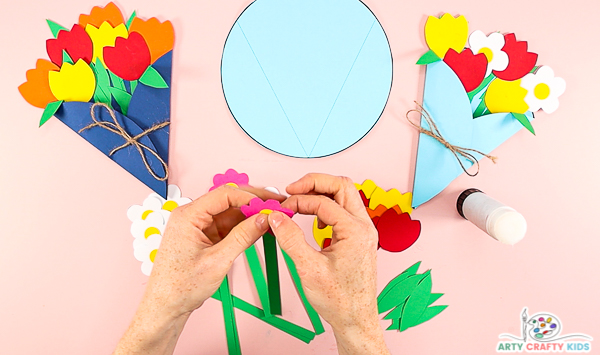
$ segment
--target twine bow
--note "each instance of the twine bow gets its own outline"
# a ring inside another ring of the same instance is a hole
[[[472,177],[478,175],[480,169],[479,162],[471,152],[479,154],[488,158],[495,164],[497,157],[486,154],[478,150],[457,146],[450,143],[442,136],[437,126],[428,112],[424,108],[422,105],[415,101],[419,109],[411,109],[406,113],[406,117],[409,122],[422,133],[434,138],[452,152],[458,161],[461,167],[466,174]],[[426,129],[416,124],[410,119],[409,114],[412,112],[417,112],[422,115],[431,129]],[[473,174],[469,173],[460,159],[459,155],[470,161],[477,166],[477,171]]]
[[[107,105],[103,103],[94,103],[91,107],[90,112],[93,123],[92,123],[77,132],[81,133],[94,127],[101,127],[124,138],[125,143],[111,150],[108,156],[112,156],[116,152],[131,145],[135,147],[139,153],[145,166],[150,174],[158,181],[166,181],[168,177],[168,167],[165,161],[153,150],[144,144],[138,141],[140,138],[169,125],[169,121],[155,124],[146,130],[133,137],[119,124],[113,110]],[[161,177],[157,176],[150,166],[145,155],[143,150],[147,151],[157,158],[164,168],[165,176]],[[96,118],[96,113],[95,108],[99,106],[106,109],[110,115],[113,122],[107,121],[101,121]]]

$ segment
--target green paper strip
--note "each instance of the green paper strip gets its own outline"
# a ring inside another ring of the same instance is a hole
[[[56,112],[60,107],[64,101],[60,100],[61,101],[57,101],[48,103],[44,110],[44,111],[40,120],[39,127],[40,127],[50,119]]]
[[[267,232],[263,236],[266,274],[270,307],[270,313],[276,315],[282,315],[281,300],[281,295],[279,277],[279,273],[277,253],[277,245],[275,237],[271,234]]]
[[[123,90],[118,89],[113,87],[109,87],[109,90],[111,94],[115,99],[117,103],[120,107],[121,108],[121,112],[123,115],[127,115],[128,107],[132,97],[130,94]]]
[[[119,89],[123,91],[127,91],[126,90],[123,79],[113,73],[113,72],[109,70],[107,71],[110,77],[111,83],[112,81],[112,87]]]
[[[473,118],[477,118],[483,116],[487,108],[485,104],[485,100],[483,96],[482,99],[478,106],[474,112],[473,114]]]
[[[259,319],[272,326],[306,343],[310,343],[315,337],[315,333],[276,316],[266,316],[263,310],[254,306],[235,296],[232,296],[233,300],[233,305],[240,310]],[[213,298],[221,302],[221,297],[218,290],[212,297]]]
[[[136,12],[134,9],[134,11],[128,20],[126,24],[126,27],[129,31],[130,25],[131,27],[132,22],[136,16]]]
[[[232,355],[241,355],[241,350],[234,311],[233,301],[228,282],[228,278],[226,275],[220,287],[220,293],[223,311],[229,354]]]
[[[316,335],[321,334],[325,332],[321,319],[316,311],[308,301],[302,287],[301,280],[298,274],[297,269],[293,261],[286,252],[282,250],[283,256],[296,288],[298,292],[312,324]]]
[[[138,84],[138,80],[133,80],[135,81],[130,81],[130,91],[131,95],[133,95],[136,88]]]
[[[535,132],[533,127],[528,119],[524,114],[516,113],[512,113],[512,116],[516,119],[526,128],[533,134],[535,135]]]
[[[62,30],[68,31],[68,29],[62,26],[51,20],[47,19],[47,23],[51,31],[54,38],[57,38],[59,31]]]
[[[245,251],[245,255],[250,269],[252,274],[259,298],[261,302],[261,305],[264,310],[265,316],[271,316],[270,310],[269,293],[267,284],[259,258],[255,245],[253,245]]]
[[[399,275],[397,276],[391,281],[386,286],[381,292],[377,298],[378,305],[381,303],[388,293],[404,280],[410,276],[414,276],[419,268],[421,261],[419,261],[408,268]],[[381,311],[378,313],[382,313]]]
[[[490,83],[490,82],[496,78],[494,74],[489,74],[482,82],[478,87],[468,93],[467,94],[470,102],[472,102],[473,98],[481,91],[487,87]]]
[[[168,88],[168,85],[159,73],[151,66],[149,66],[139,79],[140,82],[147,86],[155,88]]]
[[[66,51],[66,50],[63,49],[62,51],[63,63],[65,63],[74,64],[74,63],[72,59]]]
[[[425,65],[433,63],[442,60],[431,50],[429,50],[429,51],[422,55],[419,59],[416,64],[419,65]]]

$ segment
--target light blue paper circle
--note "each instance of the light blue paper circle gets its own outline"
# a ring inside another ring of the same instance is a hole
[[[221,68],[223,91],[231,113],[243,130],[261,145],[283,155],[306,158],[321,157],[337,153],[351,146],[367,134],[381,116],[389,96],[392,80],[392,61],[390,47],[382,27],[371,11],[359,0],[257,0],[245,9],[233,26],[225,43]]]

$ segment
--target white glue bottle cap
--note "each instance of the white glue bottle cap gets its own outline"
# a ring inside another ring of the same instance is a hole
[[[457,201],[457,209],[460,215],[474,224],[495,239],[505,244],[513,245],[522,239],[525,235],[527,228],[527,224],[525,218],[511,207],[506,206],[490,197],[481,191],[476,189],[469,189],[462,192]]]

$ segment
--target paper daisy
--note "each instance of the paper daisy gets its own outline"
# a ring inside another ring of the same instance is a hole
[[[168,220],[171,211],[178,207],[190,203],[192,199],[181,197],[181,192],[178,186],[174,185],[169,185],[166,200],[156,193],[151,193],[144,201],[142,205],[134,205],[129,208],[127,212],[128,218],[133,222],[137,220],[144,220],[151,212],[160,212],[165,220]]]
[[[493,70],[502,71],[506,69],[509,63],[509,59],[507,53],[501,50],[505,44],[504,36],[497,32],[491,34],[487,36],[481,30],[476,30],[469,36],[469,46],[474,54],[482,53],[486,56],[488,63],[485,76],[487,77]]]
[[[133,237],[137,239],[143,238],[147,238],[151,235],[156,234],[162,235],[165,227],[168,220],[164,219],[163,215],[159,212],[152,212],[144,219],[140,219],[133,222],[130,230]]]
[[[134,251],[134,256],[137,260],[142,262],[141,269],[145,275],[149,276],[152,270],[155,258],[162,240],[162,236],[159,234],[153,234],[145,238],[136,238],[133,243]]]
[[[278,211],[287,214],[290,218],[295,214],[292,210],[282,207],[279,201],[269,199],[265,201],[259,198],[253,198],[247,206],[241,206],[241,212],[247,217],[260,213],[269,214],[274,211]]]
[[[249,178],[247,174],[243,173],[239,173],[233,169],[229,169],[223,174],[216,174],[213,178],[213,185],[215,185],[208,190],[211,191],[222,185],[228,185],[238,188],[236,187],[244,186],[249,184]]]
[[[552,69],[548,66],[543,66],[538,69],[536,73],[531,73],[524,76],[521,80],[521,87],[527,90],[527,94],[524,99],[529,107],[529,110],[533,112],[542,109],[547,113],[552,113],[558,108],[559,104],[558,97],[564,93],[566,86],[565,80],[559,77],[555,77]]]

